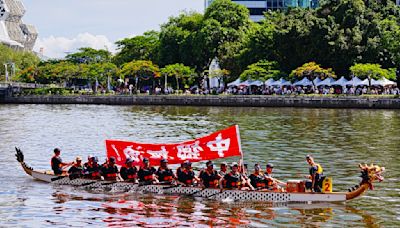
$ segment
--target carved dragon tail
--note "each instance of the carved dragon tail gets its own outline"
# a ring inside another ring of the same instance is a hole
[[[33,169],[24,162],[24,155],[23,153],[19,148],[15,147],[16,153],[15,155],[18,162],[21,163],[22,166],[26,172],[32,171]]]

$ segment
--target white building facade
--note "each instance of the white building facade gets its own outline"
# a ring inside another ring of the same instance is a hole
[[[32,25],[27,24],[23,23],[22,18],[25,13],[25,8],[20,0],[0,0],[0,43],[18,49],[27,50],[31,51],[32,50],[38,36],[36,28]]]

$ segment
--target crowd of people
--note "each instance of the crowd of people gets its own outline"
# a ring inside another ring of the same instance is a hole
[[[241,95],[293,95],[310,94],[314,94],[329,95],[327,94],[336,95],[355,95],[355,96],[368,94],[377,95],[400,95],[400,90],[396,87],[373,87],[369,90],[367,86],[361,87],[328,87],[296,86],[292,86],[274,87],[270,86],[262,87],[253,87],[252,88],[244,87],[238,87],[228,88],[225,92],[226,94]]]
[[[116,165],[116,159],[110,156],[104,164],[99,164],[96,156],[89,156],[87,162],[82,164],[82,157],[76,157],[75,162],[63,163],[60,156],[61,150],[57,148],[54,151],[54,155],[51,160],[51,165],[55,175],[68,175],[71,179],[82,178],[95,180],[122,181],[145,185],[156,184],[191,186],[196,186],[204,188],[234,189],[245,190],[263,190],[281,192],[285,192],[286,183],[279,180],[273,177],[273,165],[268,163],[264,172],[258,163],[254,165],[254,172],[249,175],[246,163],[242,166],[235,162],[230,165],[230,171],[228,171],[228,163],[220,163],[220,169],[216,170],[212,161],[208,161],[205,168],[197,174],[193,170],[191,161],[185,161],[181,165],[175,172],[169,168],[167,159],[162,159],[158,168],[151,166],[148,158],[142,159],[142,164],[139,168],[134,165],[134,161],[129,157],[125,160],[125,165],[120,168]],[[322,184],[324,177],[322,168],[319,164],[315,163],[313,158],[308,155],[306,159],[310,167],[306,183],[306,189],[313,192],[321,192]],[[66,167],[70,167],[67,171]]]

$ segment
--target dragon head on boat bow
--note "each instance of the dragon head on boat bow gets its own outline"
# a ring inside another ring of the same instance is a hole
[[[360,185],[364,184],[368,184],[370,189],[373,190],[373,182],[378,181],[380,182],[383,181],[384,177],[383,178],[382,174],[385,170],[385,167],[382,167],[372,164],[370,166],[366,164],[362,165],[363,164],[359,164],[359,166],[361,170],[361,176],[362,180]]]
[[[374,189],[373,184],[376,180],[380,182],[384,179],[382,175],[382,174],[385,170],[385,168],[373,164],[369,165],[365,164],[364,165],[360,164],[359,167],[361,170],[361,176],[362,180],[361,180],[360,184],[353,187],[348,190],[349,191],[346,195],[346,199],[349,200],[353,199],[361,195],[366,191],[369,189],[372,190]]]

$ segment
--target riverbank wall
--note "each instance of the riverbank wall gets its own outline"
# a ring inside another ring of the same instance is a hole
[[[187,96],[179,95],[180,96],[170,95],[159,95],[119,96],[115,95],[111,96],[59,96],[53,95],[51,96],[19,96],[15,97],[7,96],[0,98],[0,103],[7,104],[86,104],[109,105],[165,105],[188,106],[217,106],[240,107],[292,107],[315,108],[350,108],[373,109],[400,109],[400,98],[379,98],[357,97],[334,97],[312,96],[222,96],[195,96],[191,95]]]

